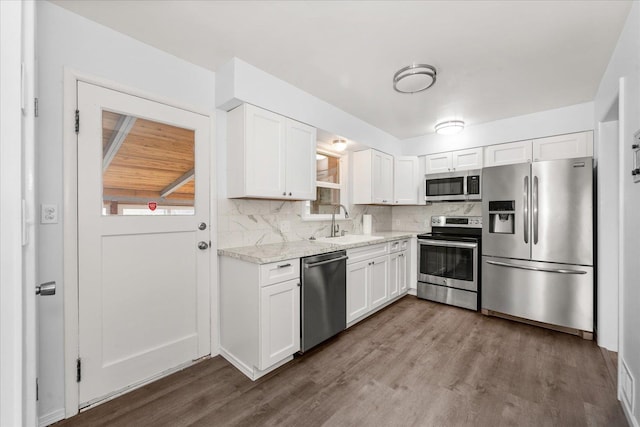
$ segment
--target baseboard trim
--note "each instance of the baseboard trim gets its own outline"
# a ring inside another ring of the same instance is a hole
[[[640,427],[640,425],[638,421],[633,415],[630,409],[627,405],[625,399],[621,399],[623,400],[620,400],[623,411],[628,421],[630,426],[635,427]]]
[[[65,408],[60,408],[47,414],[40,416],[38,420],[39,427],[44,427],[52,424],[62,420],[65,418]]]

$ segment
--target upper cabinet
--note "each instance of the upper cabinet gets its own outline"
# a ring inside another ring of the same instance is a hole
[[[481,169],[483,166],[483,148],[475,148],[435,154],[425,156],[425,170],[426,174],[444,173],[448,172],[470,170],[475,169]]]
[[[393,165],[394,161],[392,156],[373,149],[353,152],[353,204],[393,204]]]
[[[421,181],[419,173],[418,157],[414,156],[394,157],[394,192],[394,205],[415,205],[419,203],[419,197],[421,185]]]
[[[228,113],[227,119],[228,127],[227,156],[227,198],[255,198],[301,200],[314,200],[316,196],[315,182],[316,178],[316,129],[307,125],[249,104],[244,104]]]
[[[567,134],[525,141],[494,145],[485,147],[484,159],[486,167],[537,161],[552,160],[593,156],[593,134],[591,130],[584,132]]]
[[[593,156],[593,133],[590,131],[577,133],[569,134],[555,136],[533,140],[533,161],[551,160]]]
[[[519,141],[511,143],[501,144],[486,147],[484,155],[484,163],[485,167],[532,162],[532,141]]]

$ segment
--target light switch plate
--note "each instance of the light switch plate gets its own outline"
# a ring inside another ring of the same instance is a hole
[[[41,224],[54,224],[58,223],[58,214],[57,205],[53,204],[41,204]]]

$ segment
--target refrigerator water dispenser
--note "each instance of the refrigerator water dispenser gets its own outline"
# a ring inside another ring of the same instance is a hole
[[[510,234],[514,234],[515,230],[515,201],[511,200],[512,201],[489,201],[489,233]]]

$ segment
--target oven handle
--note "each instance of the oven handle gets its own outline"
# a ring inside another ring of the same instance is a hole
[[[581,270],[561,269],[545,268],[512,264],[496,261],[487,260],[486,262],[489,264],[498,266],[505,267],[520,269],[543,272],[557,273],[562,274],[585,274],[588,272]]]
[[[429,244],[427,245],[446,247],[465,248],[474,249],[478,247],[478,243],[470,243],[450,241],[432,240],[418,239],[418,244]]]

